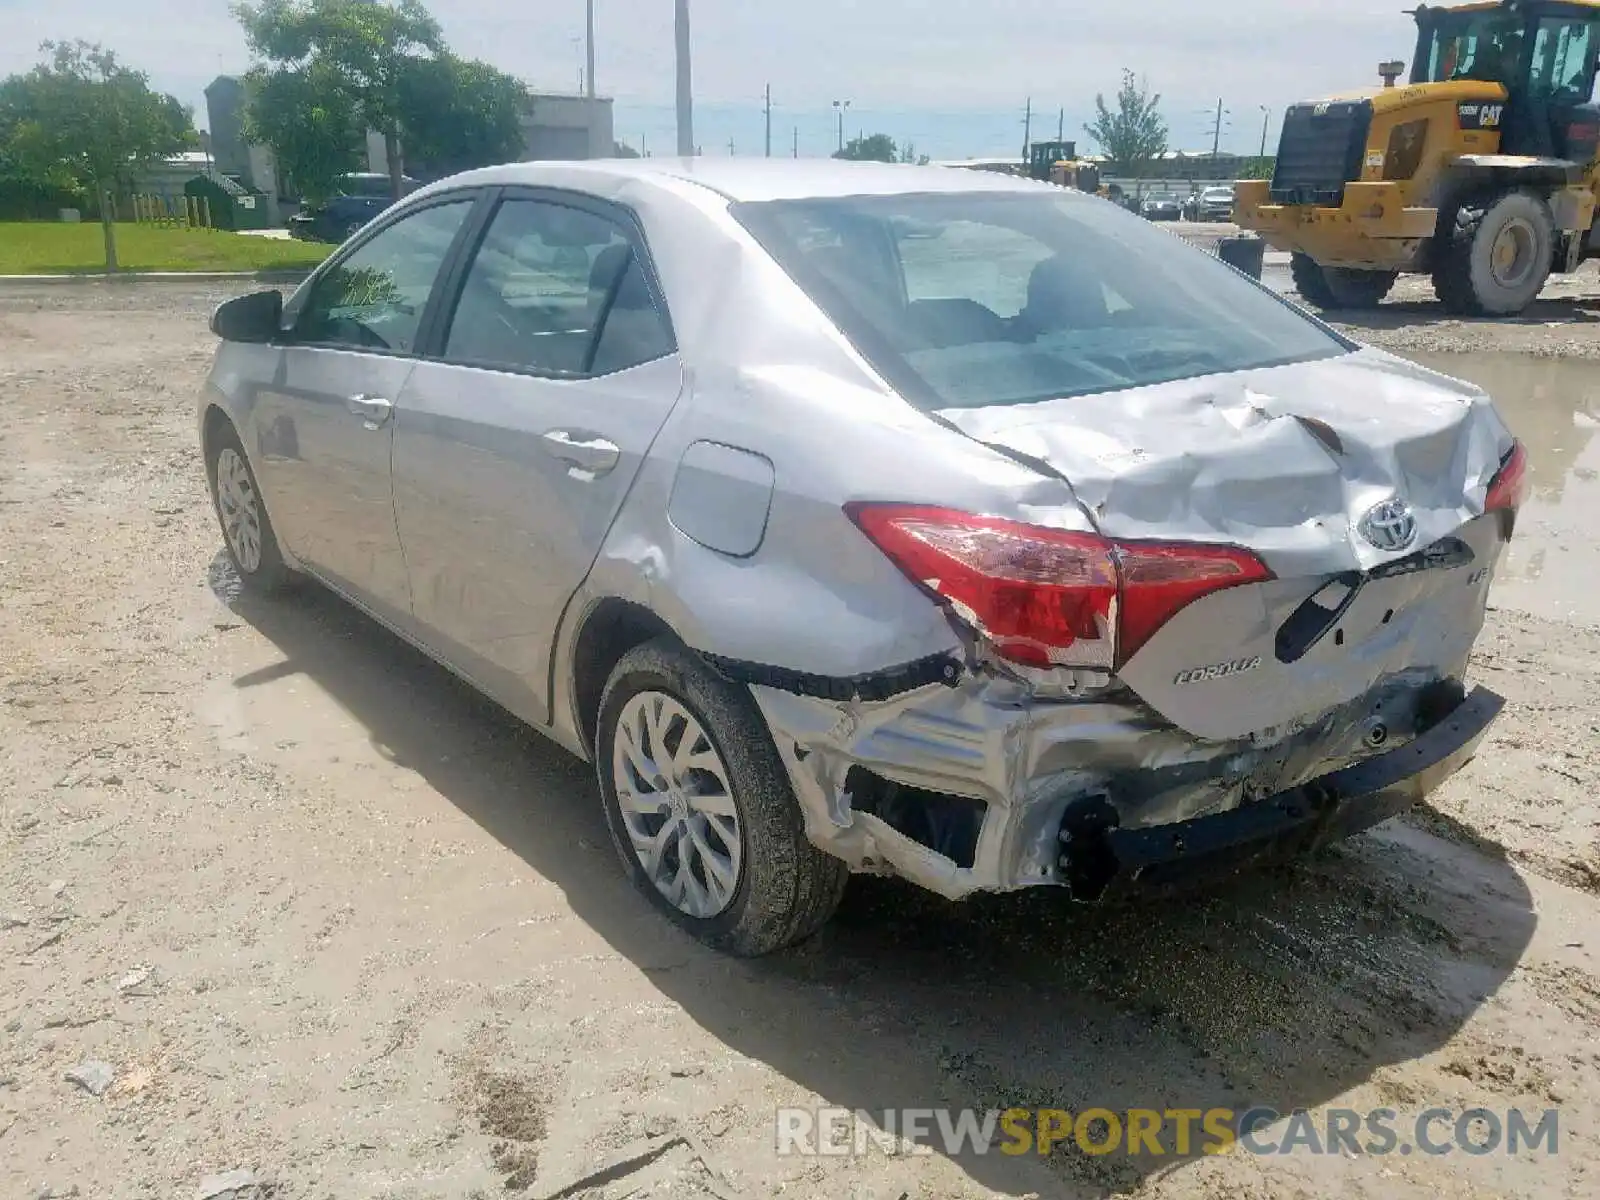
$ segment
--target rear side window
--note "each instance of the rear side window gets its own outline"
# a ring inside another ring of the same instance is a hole
[[[1041,189],[1024,192],[951,192],[735,204],[733,213],[868,359],[909,400],[927,409],[1013,404],[1142,386],[1201,375],[1264,367],[1345,353],[1349,344],[1217,260],[1105,201]]]
[[[452,362],[526,370],[571,377],[608,373],[658,358],[672,351],[670,335],[653,302],[632,242],[620,225],[591,211],[540,200],[508,199],[498,209],[467,272],[446,341],[444,356]]]
[[[442,265],[474,202],[471,198],[432,206],[411,214],[386,227],[318,279],[295,326],[296,341],[348,348],[410,353],[414,348],[422,318]]]

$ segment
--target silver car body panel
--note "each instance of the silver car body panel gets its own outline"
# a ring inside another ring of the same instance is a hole
[[[446,189],[520,185],[571,190],[621,205],[636,217],[669,310],[679,353],[614,380],[641,408],[617,487],[602,496],[532,465],[513,445],[543,425],[514,411],[527,377],[498,376],[476,446],[448,445],[455,368],[422,364],[406,388],[428,433],[409,434],[407,396],[397,407],[395,506],[411,569],[413,613],[396,627],[572,750],[588,753],[573,674],[574,649],[591,614],[618,600],[649,610],[719,669],[738,666],[773,734],[815,842],[860,870],[892,871],[951,897],[1055,881],[1061,814],[1074,797],[1111,787],[1124,825],[1138,828],[1226,810],[1372,752],[1374,723],[1402,741],[1423,687],[1462,672],[1502,543],[1495,517],[1482,517],[1486,489],[1512,439],[1482,392],[1376,352],[1029,405],[953,410],[934,421],[902,399],[728,211],[731,201],[928,191],[1014,191],[1048,186],[982,173],[803,162],[793,167],[700,160],[514,165],[469,173],[421,190],[384,215],[385,222]],[[846,502],[884,499],[941,506],[1118,538],[1188,539],[1250,546],[1278,578],[1212,595],[1181,611],[1113,677],[1015,669],[992,659],[970,629],[913,584],[843,514]],[[972,866],[961,867],[852,805],[853,766],[898,784],[981,801],[987,808]],[[1380,569],[1444,537],[1467,544],[1473,563],[1369,580],[1339,634],[1286,664],[1262,649],[1281,620],[1332,575]],[[207,395],[260,447],[249,377],[264,370],[263,347],[223,346]],[[1408,550],[1383,553],[1355,533],[1370,507],[1399,494],[1413,505],[1419,534]],[[582,528],[540,580],[544,531],[526,514],[548,500]],[[1250,671],[1204,673],[1243,654],[1262,659]],[[507,565],[492,591],[470,593],[493,562]],[[269,510],[295,503],[263,477]],[[427,486],[411,458],[449,473]],[[895,674],[929,662],[943,678]],[[505,426],[513,444],[484,447]],[[1051,189],[1074,204],[1104,202]]]

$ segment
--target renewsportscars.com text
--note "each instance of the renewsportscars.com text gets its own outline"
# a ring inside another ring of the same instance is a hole
[[[1429,1108],[1410,1115],[1388,1108],[1365,1110],[1330,1108],[1316,1114],[1303,1109],[1284,1114],[1269,1108],[1234,1109],[1014,1109],[989,1111],[911,1108],[870,1112],[825,1107],[779,1109],[776,1114],[776,1149],[780,1155],[864,1156],[871,1147],[890,1154],[968,1154],[1046,1155],[1071,1148],[1089,1155],[1122,1154],[1131,1157],[1182,1157],[1242,1152],[1258,1155],[1421,1155],[1559,1153],[1559,1110]]]

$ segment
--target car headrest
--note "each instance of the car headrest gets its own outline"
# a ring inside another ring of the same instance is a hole
[[[608,295],[629,263],[632,255],[631,247],[625,243],[618,243],[607,246],[592,263],[589,279],[589,289],[591,293],[603,297]]]

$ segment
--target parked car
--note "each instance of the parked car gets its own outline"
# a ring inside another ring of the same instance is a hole
[[[626,873],[665,914],[708,944],[751,956],[800,940],[827,920],[851,871],[894,873],[950,898],[1052,884],[1089,903],[1324,843],[1368,827],[1418,800],[1469,760],[1502,701],[1460,682],[1524,490],[1525,454],[1482,391],[1350,341],[1212,257],[1095,198],[990,174],[836,161],[645,160],[480,169],[421,189],[367,227],[290,295],[258,291],[221,305],[211,325],[223,341],[199,402],[199,437],[228,554],[248,593],[267,594],[309,576],[346,597],[596,768],[606,818]]]
[[[1183,216],[1189,220],[1207,222],[1223,222],[1231,220],[1234,198],[1234,192],[1232,186],[1220,185],[1206,188],[1192,196],[1185,203]]]
[[[352,173],[341,177],[339,192],[327,200],[292,216],[287,223],[292,237],[303,240],[341,243],[393,204],[391,180],[388,175],[377,173]],[[402,176],[402,190],[408,194],[419,186],[418,180]]]
[[[1146,219],[1154,221],[1173,221],[1180,220],[1182,216],[1182,205],[1176,197],[1165,195],[1148,196],[1142,201],[1141,212]]]

